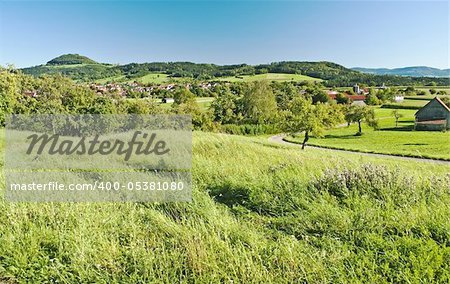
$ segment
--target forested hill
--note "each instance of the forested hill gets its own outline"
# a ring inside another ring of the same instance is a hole
[[[66,54],[57,57],[47,62],[47,65],[63,65],[82,64],[97,64],[97,62],[85,56],[84,56],[77,54]]]
[[[329,86],[350,86],[356,83],[362,83],[374,86],[383,84],[390,85],[427,85],[431,84],[444,85],[450,84],[448,78],[412,77],[367,74],[352,70],[331,62],[304,62],[290,61],[256,65],[252,66],[247,64],[229,65],[202,64],[187,62],[170,62],[134,63],[122,65],[115,65],[98,63],[86,57],[75,54],[69,54],[60,56],[51,60],[46,64],[22,69],[24,73],[36,76],[59,73],[79,81],[91,81],[108,78],[120,78],[128,80],[136,79],[151,73],[164,73],[171,77],[180,77],[208,81],[212,81],[220,78],[271,73],[299,74],[321,79]]]

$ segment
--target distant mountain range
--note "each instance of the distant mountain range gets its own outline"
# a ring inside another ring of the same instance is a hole
[[[450,69],[440,69],[424,66],[414,66],[412,67],[408,67],[391,69],[385,68],[364,68],[360,67],[350,68],[353,70],[365,73],[379,75],[396,75],[400,76],[423,77],[450,77]]]

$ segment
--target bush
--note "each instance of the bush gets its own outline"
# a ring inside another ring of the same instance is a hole
[[[312,181],[311,186],[320,192],[329,194],[335,197],[338,201],[343,202],[348,198],[365,196],[371,199],[375,199],[382,203],[392,203],[400,207],[404,207],[416,203],[426,201],[433,197],[444,194],[450,183],[450,176],[445,179],[437,179],[433,177],[425,179],[420,182],[414,177],[406,175],[398,169],[388,169],[387,167],[370,164],[365,164],[358,168],[331,169],[324,172],[323,175]]]
[[[427,95],[426,91],[422,90],[418,91],[415,93],[419,96],[423,96]]]
[[[262,125],[248,124],[239,125],[233,124],[224,124],[226,125],[221,125],[219,131],[224,133],[236,135],[254,135],[271,134],[275,134],[280,132],[280,131],[277,126],[270,124],[260,124]]]
[[[385,104],[381,106],[381,108],[394,109],[408,109],[417,110],[421,108],[420,106],[410,106],[406,105],[390,104]]]

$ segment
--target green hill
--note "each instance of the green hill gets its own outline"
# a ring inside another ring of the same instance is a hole
[[[108,81],[118,77],[122,81],[138,81],[150,83],[160,83],[162,76],[166,76],[166,80],[179,79],[191,79],[201,81],[226,81],[235,82],[262,79],[280,81],[306,81],[322,80],[326,86],[348,87],[357,83],[372,86],[378,86],[384,84],[389,86],[428,85],[434,83],[438,85],[449,85],[448,78],[414,77],[387,75],[368,74],[349,69],[341,65],[330,62],[306,62],[290,61],[256,65],[239,64],[233,65],[221,65],[186,62],[168,62],[134,63],[122,65],[101,64],[79,54],[66,54],[51,60],[47,64],[21,69],[25,73],[35,76],[58,73],[78,81],[90,82],[95,81]],[[162,74],[155,82],[153,74]]]
[[[65,65],[84,64],[97,64],[97,62],[85,56],[84,56],[77,54],[65,54],[60,56],[59,56],[47,62],[47,65]]]

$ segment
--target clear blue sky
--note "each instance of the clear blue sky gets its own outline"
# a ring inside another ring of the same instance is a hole
[[[158,2],[154,1],[123,2],[94,1],[71,2],[5,1],[0,0],[0,65],[11,63],[18,67],[38,65],[64,53],[79,53],[100,62],[119,63],[165,61],[187,61],[223,64],[242,63],[255,64],[286,60],[311,61],[332,61],[348,67],[398,67],[424,65],[441,68],[449,68],[449,2],[389,1],[364,2],[342,1],[267,1],[263,2],[251,1],[211,1],[207,2],[175,1]]]

